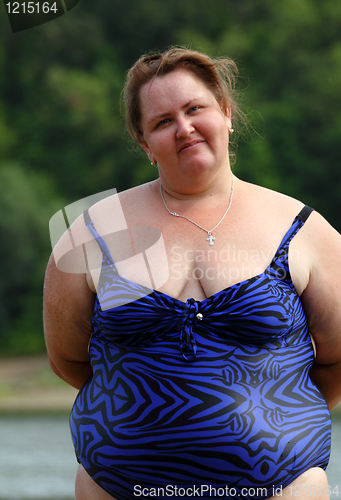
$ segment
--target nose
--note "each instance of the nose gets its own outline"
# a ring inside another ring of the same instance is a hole
[[[176,136],[177,138],[188,137],[195,129],[191,122],[191,121],[190,117],[186,116],[182,117],[179,117],[177,121],[177,127]]]

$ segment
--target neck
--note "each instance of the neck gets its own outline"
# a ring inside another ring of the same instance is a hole
[[[232,202],[234,186],[234,179],[231,174],[231,181],[229,201],[228,205],[224,213],[219,221],[213,227],[209,228],[203,226],[186,215],[175,212],[170,210],[164,198],[162,185],[160,183],[160,192],[161,198],[166,209],[170,215],[178,217],[185,219],[207,233],[207,241],[210,246],[214,245],[215,236],[212,234],[218,227],[223,221],[229,210],[231,206]],[[181,201],[182,205],[185,201]]]
[[[225,197],[231,190],[233,182],[233,174],[229,168],[226,172],[213,182],[211,184],[207,183],[202,183],[198,184],[192,183],[187,186],[171,184],[160,172],[160,178],[155,181],[155,187],[159,192],[161,184],[163,191],[167,197],[184,202],[190,202],[183,205],[188,205],[192,202],[196,202],[201,200],[210,199],[210,200],[219,198],[220,196]]]

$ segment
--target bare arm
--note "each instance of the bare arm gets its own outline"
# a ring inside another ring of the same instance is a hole
[[[338,363],[325,365],[321,364],[315,364],[312,369],[310,373],[311,377],[321,390],[325,397],[328,405],[330,409],[333,409],[340,400],[341,398],[340,394],[341,392],[340,388],[341,382],[341,364],[339,361]],[[331,381],[335,381],[335,384],[331,383]]]
[[[80,388],[92,374],[88,349],[92,333],[91,325],[95,298],[95,293],[102,265],[102,252],[85,223],[83,215],[81,215],[73,223],[69,229],[65,232],[56,245],[47,267],[44,290],[44,326],[47,349],[51,367],[58,376],[74,387]],[[114,195],[104,199],[91,207],[91,217],[95,222],[95,227],[104,235],[114,233],[127,228],[126,222],[118,196]]]
[[[341,399],[341,237],[319,214],[312,214],[309,222],[307,236],[309,244],[311,261],[309,282],[302,296],[303,305],[308,319],[310,332],[314,339],[316,346],[316,359],[310,375],[322,391],[330,408],[334,407]]]
[[[92,370],[89,360],[88,347],[92,332],[91,325],[95,294],[90,290],[84,273],[68,273],[58,270],[52,254],[47,267],[44,289],[44,329],[48,354],[51,367],[57,375],[78,390],[92,374]]]

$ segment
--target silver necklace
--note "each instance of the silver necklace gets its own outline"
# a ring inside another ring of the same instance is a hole
[[[169,213],[169,214],[174,216],[176,217],[180,217],[185,219],[192,223],[204,231],[208,234],[207,240],[210,246],[214,245],[214,242],[215,238],[212,234],[213,231],[218,227],[225,217],[231,206],[234,188],[234,182],[233,177],[232,175],[232,180],[231,189],[228,207],[219,222],[215,225],[213,229],[209,230],[206,229],[189,218],[185,216],[179,214],[175,212],[171,212],[167,206],[162,192],[162,185],[160,181],[160,191],[161,197],[165,207]]]

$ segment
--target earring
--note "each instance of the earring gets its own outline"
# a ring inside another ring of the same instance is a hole
[[[156,164],[157,166],[157,161],[153,160],[152,162],[151,160],[151,165],[155,166]]]
[[[232,134],[234,131],[234,129],[232,128],[230,129],[229,130],[229,134]]]

